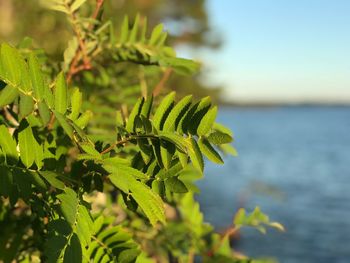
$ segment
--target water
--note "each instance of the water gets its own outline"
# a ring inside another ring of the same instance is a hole
[[[235,133],[235,145],[239,153],[238,157],[225,159],[226,164],[220,167],[208,164],[206,168],[206,177],[199,185],[202,191],[199,200],[208,222],[212,223],[219,229],[230,226],[234,212],[242,205],[250,211],[257,205],[275,221],[281,222],[287,229],[287,233],[280,233],[272,229],[265,236],[254,230],[244,230],[236,248],[252,256],[274,256],[281,262],[350,262],[350,107],[283,107],[279,108],[266,108],[240,109],[222,108],[217,120],[230,127]]]

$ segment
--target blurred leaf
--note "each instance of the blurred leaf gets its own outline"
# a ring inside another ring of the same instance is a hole
[[[224,153],[229,154],[233,156],[237,156],[238,155],[237,151],[232,145],[228,144],[221,144],[219,147]]]
[[[279,223],[275,222],[270,222],[269,217],[261,211],[259,207],[256,207],[253,212],[247,215],[245,209],[241,208],[238,211],[235,216],[233,224],[237,226],[237,227],[248,226],[253,227],[260,231],[261,233],[265,234],[266,230],[265,226],[268,226],[276,229],[280,231],[285,231],[284,227]]]
[[[33,135],[32,129],[26,121],[22,121],[21,124],[20,131],[18,134],[18,141],[20,152],[20,156],[21,160],[23,163],[27,168],[31,167],[34,162],[35,158],[35,151],[36,149],[33,149],[33,145],[34,146],[36,142]]]
[[[129,33],[129,22],[128,17],[129,16],[125,15],[122,23],[121,29],[120,42],[123,43],[127,41]]]
[[[14,102],[14,100],[18,97],[19,93],[18,89],[10,85],[7,85],[5,88],[0,91],[0,107],[3,107]]]
[[[12,160],[10,159],[18,160],[17,146],[15,141],[11,136],[9,132],[7,127],[4,125],[0,125],[0,135],[1,133],[0,140],[0,145],[2,149],[3,152],[5,153],[7,161]]]
[[[218,145],[230,143],[233,141],[232,137],[228,134],[219,131],[215,131],[209,135],[208,138],[209,142],[214,143],[212,144]]]
[[[132,132],[135,130],[135,119],[140,113],[144,102],[144,98],[139,98],[132,110],[130,114],[127,122],[126,129],[127,131]]]
[[[191,144],[191,148],[189,148],[188,153],[193,164],[193,166],[201,171],[203,171],[204,167],[204,163],[203,158],[197,143],[195,139],[193,138],[188,138],[188,139]]]
[[[165,184],[166,188],[167,188],[171,191],[175,193],[184,193],[188,192],[188,190],[183,182],[176,177],[171,177],[165,180]]]
[[[34,102],[31,96],[23,95],[25,94],[20,94],[19,112],[19,114],[21,119],[29,115],[34,109]]]
[[[175,96],[175,92],[172,92],[166,96],[161,102],[159,106],[157,108],[155,113],[153,117],[153,123],[154,127],[158,130],[161,130],[166,119],[173,105]]]
[[[55,85],[55,110],[61,114],[65,114],[65,113],[67,110],[68,105],[67,98],[67,88],[66,83],[63,72],[60,72],[57,77]]]
[[[49,171],[41,171],[40,174],[50,185],[58,189],[63,190],[64,190],[65,186],[65,185],[61,180],[57,179],[57,175],[58,176],[56,173]]]
[[[71,12],[75,12],[76,10],[80,8],[80,6],[84,4],[86,1],[87,0],[75,0],[72,4],[70,8],[71,10]]]
[[[224,163],[221,157],[217,152],[212,146],[207,139],[203,138],[201,138],[198,140],[198,144],[199,148],[204,155],[211,161],[215,163],[222,164]]]
[[[28,58],[29,72],[34,93],[35,98],[39,101],[41,101],[45,96],[45,89],[48,88],[49,87],[45,87],[43,72],[42,74],[41,70],[38,60],[34,52],[31,52]]]
[[[216,118],[217,112],[217,108],[216,106],[212,108],[208,110],[208,111],[201,120],[197,130],[197,134],[200,136],[206,135],[210,130]]]
[[[79,90],[78,88],[74,88],[71,93],[71,113],[69,114],[69,118],[74,121],[75,120],[78,118],[82,104],[82,94]]]
[[[134,43],[136,41],[137,37],[138,30],[140,21],[140,16],[141,15],[137,14],[135,19],[134,24],[131,31],[130,35],[129,40],[130,43]]]
[[[66,7],[65,2],[65,0],[40,0],[40,3],[45,7],[49,9],[61,12],[68,14],[69,14],[70,10]]]
[[[163,29],[163,24],[158,24],[153,30],[151,34],[151,37],[149,41],[149,45],[155,45],[156,43],[159,39],[162,33]]]
[[[93,115],[92,111],[89,110],[85,111],[76,121],[75,119],[75,124],[79,126],[82,130],[83,129],[86,127]]]

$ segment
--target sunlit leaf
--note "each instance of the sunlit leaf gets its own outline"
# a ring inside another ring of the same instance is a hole
[[[35,151],[33,155],[33,147],[36,142],[33,135],[32,129],[27,122],[23,121],[22,120],[20,131],[18,134],[18,141],[20,152],[20,156],[21,160],[26,167],[29,168],[34,163],[35,157]]]
[[[68,103],[67,100],[67,88],[66,83],[63,72],[60,72],[57,77],[55,85],[55,95],[54,93],[55,99],[55,110],[60,113],[64,115],[67,110]]]

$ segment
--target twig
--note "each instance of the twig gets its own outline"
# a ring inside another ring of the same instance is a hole
[[[92,19],[96,19],[103,5],[104,1],[105,0],[96,0],[96,6],[94,11],[91,17]],[[89,26],[89,30],[91,30],[93,28],[93,24],[92,24]]]
[[[142,138],[146,138],[155,139],[158,137],[154,135],[137,135],[135,136],[131,136],[122,140],[116,142],[100,153],[101,155],[109,152],[115,148],[116,146],[125,144],[126,143],[132,140]]]
[[[154,89],[153,92],[153,96],[156,97],[160,93],[163,88],[165,84],[169,78],[172,72],[172,69],[171,68],[167,68],[164,73],[161,80],[160,81]]]
[[[92,68],[91,61],[87,53],[86,48],[85,40],[82,35],[80,27],[78,25],[77,19],[74,13],[70,13],[71,17],[73,30],[77,38],[79,44],[79,48],[75,54],[69,67],[66,78],[67,80],[67,84],[70,84],[74,75],[84,70],[89,70]],[[96,19],[103,5],[104,0],[96,0],[96,6],[94,11],[90,18]],[[52,112],[50,120],[47,127],[51,130],[55,121],[55,117]],[[88,28],[89,31],[93,29],[93,23]],[[83,64],[79,66],[81,58],[83,59]]]
[[[80,28],[78,25],[76,17],[74,13],[72,13],[71,16],[73,26],[73,30],[78,40],[79,46],[79,50],[78,50],[73,58],[68,71],[67,76],[67,82],[70,83],[72,79],[72,77],[81,71],[85,70],[89,70],[92,68],[91,61],[87,53],[86,48],[85,40],[82,36]],[[94,11],[92,15],[91,16],[92,19],[96,19],[103,5],[104,1],[105,0],[96,0],[96,6]],[[88,28],[89,31],[93,29],[93,24],[91,24]],[[83,59],[83,64],[79,65],[81,58]]]

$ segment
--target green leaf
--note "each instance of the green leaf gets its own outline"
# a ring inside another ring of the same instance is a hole
[[[47,104],[47,105],[52,111],[55,107],[55,99],[52,91],[50,87],[46,86],[44,87],[46,87],[44,91],[45,96],[44,99]]]
[[[213,125],[217,115],[217,106],[212,107],[214,108],[209,109],[200,122],[200,123],[197,130],[197,134],[200,136],[206,135],[209,132]]]
[[[207,139],[206,139],[202,137],[198,140],[198,145],[202,153],[211,161],[215,163],[222,164],[224,163],[221,157],[217,152],[212,146]]]
[[[141,32],[140,43],[145,43],[146,39],[147,23],[147,17],[143,17],[142,22],[142,27]]]
[[[129,41],[130,43],[134,43],[136,41],[137,37],[138,30],[140,21],[140,16],[141,15],[137,14],[135,19],[133,27],[130,34]]]
[[[173,68],[175,72],[181,75],[192,75],[199,71],[200,67],[200,64],[192,60],[188,59],[173,57],[161,57],[159,61],[159,65],[163,67],[169,67]]]
[[[11,161],[11,159],[15,159],[13,160],[18,161],[18,159],[17,146],[15,141],[10,134],[7,127],[4,125],[0,125],[0,145],[2,149],[6,156],[7,162]]]
[[[64,59],[63,67],[63,71],[66,72],[69,70],[69,67],[79,47],[79,43],[78,42],[77,37],[74,36],[71,40],[68,41],[68,44],[66,49],[65,50],[63,55]]]
[[[29,73],[34,93],[35,98],[39,101],[41,101],[45,96],[45,89],[49,89],[49,87],[45,86],[44,79],[38,60],[34,53],[35,52],[31,52],[28,57]]]
[[[233,222],[237,227],[248,226],[253,227],[260,231],[261,233],[265,234],[266,230],[265,226],[273,227],[274,228],[280,231],[285,231],[283,226],[279,223],[275,222],[270,222],[270,220],[268,216],[261,211],[259,207],[256,207],[253,212],[247,215],[245,209],[241,208],[239,209],[234,218],[234,222]]]
[[[128,17],[129,16],[125,15],[122,23],[120,39],[120,43],[125,43],[127,41],[129,33],[129,24]]]
[[[35,158],[35,162],[39,170],[43,167],[44,151],[42,144],[41,146],[35,139],[35,142],[33,146],[34,146]]]
[[[219,147],[224,153],[229,154],[233,156],[237,156],[238,155],[237,151],[232,145],[228,144],[221,144]]]
[[[197,134],[198,127],[203,118],[210,108],[211,104],[211,100],[210,97],[205,97],[199,101],[196,107],[194,107],[194,111],[192,115],[190,114],[191,110],[189,112],[189,117],[186,121],[185,119],[184,125],[188,125],[188,130],[186,131],[194,135],[198,135]]]
[[[169,178],[172,177],[176,176],[183,168],[181,164],[179,163],[178,163],[174,165],[169,169],[167,170],[164,169],[160,170],[158,174],[156,174],[156,178],[159,179],[164,180]]]
[[[70,6],[71,12],[75,12],[76,10],[80,8],[80,6],[84,4],[86,1],[87,0],[75,0],[71,6],[71,8]]]
[[[65,116],[60,113],[56,111],[53,111],[55,115],[57,120],[66,133],[70,138],[73,138],[74,130],[72,126],[70,125]]]
[[[140,116],[141,115],[148,119],[151,111],[151,109],[153,102],[153,96],[152,96],[148,98],[147,98],[143,104],[142,107],[141,112]]]
[[[151,34],[150,40],[149,41],[149,45],[151,45],[151,46],[156,44],[159,39],[160,38],[163,31],[163,24],[158,24],[153,30]]]
[[[120,174],[122,175],[127,174],[134,177],[135,179],[139,179],[143,180],[148,179],[147,175],[136,169],[121,163],[114,162],[112,166],[110,160],[108,163],[108,160],[106,165],[106,162],[103,166],[103,168],[107,171],[112,174],[118,175]]]
[[[65,188],[64,193],[57,196],[61,203],[60,205],[61,211],[64,217],[71,227],[73,232],[77,233],[81,243],[85,245],[89,243],[91,236],[93,224],[89,213],[86,209],[79,197],[77,193],[73,190],[69,188]]]
[[[19,114],[21,119],[29,115],[29,114],[33,112],[34,108],[34,102],[31,96],[23,95],[25,94],[20,94],[19,112]]]
[[[49,123],[50,119],[51,116],[50,111],[46,103],[42,102],[39,102],[38,105],[39,114],[43,124],[45,126]]]
[[[8,167],[0,165],[0,196],[8,197],[10,193],[13,180],[12,173]]]
[[[164,196],[165,192],[165,186],[164,181],[157,180],[153,180],[152,183],[152,190],[157,194],[160,196]]]
[[[175,193],[184,193],[188,192],[188,190],[184,183],[176,177],[171,177],[165,180],[165,184],[166,188]]]
[[[79,145],[84,151],[86,153],[93,157],[94,159],[98,160],[102,160],[102,156],[101,155],[95,148],[93,144],[86,142],[82,142],[84,143],[79,143]]]
[[[203,172],[204,166],[203,158],[197,143],[195,139],[193,138],[189,138],[186,140],[189,140],[191,144],[192,147],[188,149],[188,151],[189,155],[194,167]]]
[[[131,166],[131,163],[129,159],[126,159],[118,157],[110,157],[112,158],[107,158],[103,160],[103,163],[106,165],[115,166],[122,165],[127,166]]]
[[[176,153],[182,166],[183,167],[187,166],[188,162],[188,157],[187,153],[184,153],[180,151],[177,151]]]
[[[164,124],[163,129],[165,131],[171,131],[171,132],[175,131],[181,119],[189,108],[191,104],[192,99],[192,95],[188,95],[178,102],[171,111],[168,116]]]
[[[18,141],[20,152],[20,157],[22,162],[27,168],[31,167],[34,162],[35,158],[35,152],[33,154],[33,150],[36,151],[33,148],[34,144],[37,143],[33,135],[32,129],[26,121],[22,121],[20,127],[18,135]]]
[[[165,218],[164,205],[160,197],[152,191],[149,187],[142,183],[136,180],[134,176],[128,173],[124,173],[124,170],[120,170],[119,173],[115,174],[114,173],[109,176],[110,179],[113,184],[124,192],[124,193],[129,194],[133,197],[145,214],[150,221],[150,222],[154,227],[158,221],[165,223]]]
[[[166,96],[162,101],[158,107],[154,115],[153,119],[153,123],[154,127],[158,130],[161,130],[165,121],[167,117],[167,116],[172,108],[173,104],[174,104],[175,92],[172,92]]]
[[[63,262],[66,263],[81,263],[83,258],[82,255],[82,249],[78,236],[75,234],[73,234],[69,241],[67,248],[66,246]]]
[[[140,113],[144,102],[144,98],[142,97],[143,98],[139,98],[132,110],[130,114],[127,122],[126,129],[127,131],[132,132],[135,130],[135,119]]]
[[[10,85],[7,85],[5,88],[0,91],[0,107],[3,107],[7,105],[12,103],[18,97],[19,93],[18,89]]]
[[[171,165],[172,158],[175,152],[175,148],[174,144],[170,143],[167,141],[161,141],[160,144],[160,150],[162,161],[163,164],[165,169],[169,169]]]
[[[65,4],[65,2],[60,0],[41,0],[40,3],[47,8],[53,10],[61,12],[68,14],[70,13],[70,11]]]
[[[13,172],[13,180],[16,185],[17,185],[21,198],[28,199],[29,199],[31,194],[32,194],[32,189],[31,184],[32,186],[32,181],[30,175],[26,170],[18,169],[14,169]],[[1,166],[0,168],[1,170]]]
[[[38,173],[34,172],[32,172],[28,170],[27,175],[31,180],[34,185],[41,191],[43,192],[47,192],[48,190],[48,188],[44,181],[39,175]]]
[[[206,113],[209,109],[211,105],[211,100],[209,96],[202,99],[191,107],[190,110],[187,111],[185,115],[180,121],[178,125],[177,130],[179,133],[186,133],[190,132],[192,134],[196,134],[198,126],[201,120]]]
[[[82,104],[82,94],[77,87],[72,90],[71,97],[71,113],[69,114],[69,118],[74,121],[75,120],[78,118]]]
[[[91,118],[92,120],[93,115],[92,111],[88,110],[84,112],[78,119],[74,121],[76,125],[82,129],[84,129],[88,124],[90,120]]]
[[[161,48],[164,44],[167,38],[168,34],[167,32],[162,32],[161,36],[160,36],[158,41],[156,45],[158,48]]]
[[[27,66],[23,58],[16,48],[11,46],[6,43],[2,43],[0,47],[0,62],[1,66],[0,67],[1,70],[0,75],[0,79],[4,80],[6,83],[11,85],[11,86],[19,88],[22,84],[23,80],[28,76]],[[26,90],[30,87],[24,87],[24,90]]]
[[[66,83],[63,72],[60,72],[57,77],[55,85],[55,110],[60,113],[64,115],[67,110],[68,105],[67,98],[67,88]]]
[[[222,124],[218,123],[214,123],[213,128],[213,129],[222,133],[224,133],[230,135],[232,138],[233,136],[233,132],[227,127]]]
[[[209,142],[214,143],[212,144],[218,145],[230,143],[234,140],[233,139],[229,134],[224,133],[220,131],[214,131],[214,132],[209,134],[208,138]]]
[[[64,190],[65,186],[65,185],[61,180],[57,179],[58,175],[58,174],[55,173],[50,171],[42,171],[38,173],[52,186],[58,189],[63,190]]]

